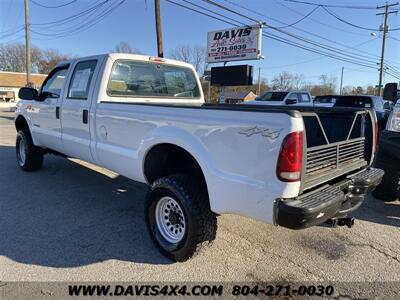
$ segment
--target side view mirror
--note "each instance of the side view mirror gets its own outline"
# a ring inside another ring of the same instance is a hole
[[[384,88],[383,95],[383,99],[386,100],[394,101],[394,103],[397,99],[398,84],[396,83],[387,83]]]
[[[38,97],[38,92],[36,89],[27,87],[24,87],[20,89],[18,95],[19,98],[25,100],[36,100]]]
[[[290,105],[297,104],[297,100],[292,98],[289,98],[285,100],[285,104]]]

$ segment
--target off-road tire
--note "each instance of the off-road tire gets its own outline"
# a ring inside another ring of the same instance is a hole
[[[378,168],[383,169],[385,173],[381,182],[379,185],[372,193],[374,197],[386,201],[394,201],[400,198],[400,172],[399,168],[393,161],[389,162],[384,160],[378,156],[377,160],[374,165]]]
[[[16,139],[16,148],[17,162],[21,169],[25,171],[36,171],[42,168],[43,162],[43,151],[40,147],[36,147],[33,143],[31,135],[28,129],[23,129],[18,131]],[[20,150],[21,140],[24,144],[25,154],[25,159],[21,161],[20,154]]]
[[[217,220],[216,216],[210,209],[207,190],[201,180],[197,180],[190,176],[182,174],[175,174],[157,179],[152,185],[147,197],[145,204],[145,212],[147,227],[154,242],[164,255],[171,259],[179,262],[183,262],[196,255],[203,248],[210,245],[215,238],[217,227]],[[157,227],[156,220],[156,208],[157,202],[163,197],[170,197],[179,203],[183,211],[187,226],[183,237],[181,241],[175,244],[167,241],[162,235]]]

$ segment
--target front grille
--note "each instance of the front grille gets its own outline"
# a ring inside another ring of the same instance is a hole
[[[324,173],[333,169],[340,169],[346,165],[365,161],[365,137],[350,140],[321,146],[314,147],[307,149],[306,154],[307,163],[306,164],[306,174],[310,176]]]

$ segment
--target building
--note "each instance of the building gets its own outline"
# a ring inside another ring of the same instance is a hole
[[[241,102],[256,100],[254,99],[258,96],[252,91],[248,91],[250,92],[226,92],[225,95],[225,103],[230,104],[234,104],[243,103]]]
[[[18,96],[19,88],[26,86],[26,73],[8,72],[0,71],[0,104],[13,104],[19,100]],[[33,83],[35,88],[39,88],[41,86],[47,75],[43,74],[31,74],[31,79]]]

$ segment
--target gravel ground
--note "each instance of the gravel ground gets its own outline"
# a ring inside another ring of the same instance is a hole
[[[109,171],[78,160],[47,156],[42,171],[32,173],[21,172],[16,163],[14,146],[15,132],[12,113],[2,111],[0,118],[0,226],[0,281],[208,281],[277,281],[281,280],[318,282],[329,281],[333,282],[396,281],[400,284],[400,201],[383,202],[369,196],[361,208],[355,213],[356,225],[351,229],[343,227],[334,229],[320,226],[300,231],[293,231],[233,215],[225,215],[218,218],[218,233],[213,247],[186,263],[174,263],[162,256],[152,244],[145,227],[143,204],[146,187]]]

